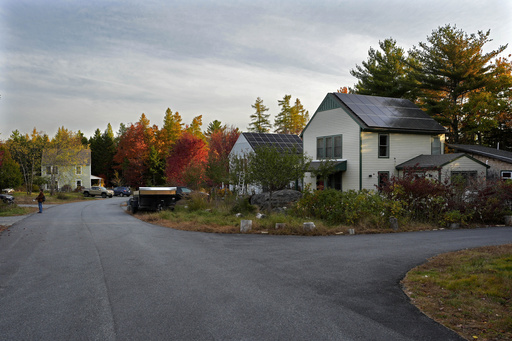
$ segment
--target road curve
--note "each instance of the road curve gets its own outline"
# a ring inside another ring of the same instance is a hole
[[[181,231],[151,225],[140,221],[125,213],[119,205],[127,199],[112,198],[94,200],[52,207],[41,214],[34,214],[14,225],[0,236],[0,339],[5,340],[462,340],[456,334],[424,316],[411,304],[401,290],[399,282],[408,270],[436,254],[465,248],[512,243],[512,227],[466,230],[451,230],[395,234],[317,237],[253,235],[223,235]]]

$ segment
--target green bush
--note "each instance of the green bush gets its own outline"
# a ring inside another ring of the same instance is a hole
[[[204,210],[208,208],[209,204],[208,205],[207,199],[205,195],[201,193],[191,193],[189,197],[187,205],[189,210],[194,211]]]
[[[356,191],[352,190],[344,192],[332,189],[322,190],[323,191],[306,192],[303,196],[292,209],[295,215],[305,218],[316,218],[321,219],[330,224],[356,225],[361,224],[369,225],[375,227],[382,227],[390,214],[390,207],[378,193],[366,190],[360,191]]]
[[[257,210],[257,206],[253,205],[250,204],[249,199],[250,198],[238,198],[235,203],[231,209],[231,213],[236,214],[236,213],[249,214],[255,213]]]

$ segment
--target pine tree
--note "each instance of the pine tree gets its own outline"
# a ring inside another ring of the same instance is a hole
[[[278,104],[281,108],[280,113],[276,116],[274,124],[275,132],[283,134],[287,134],[291,133],[291,108],[290,103],[291,95],[285,95],[282,100],[278,100]]]
[[[255,104],[250,107],[255,108],[256,112],[250,116],[252,122],[249,124],[248,131],[253,132],[261,133],[265,133],[269,132],[272,126],[269,120],[270,114],[265,114],[269,109],[263,104],[263,100],[259,97],[257,97]]]
[[[362,62],[362,66],[356,65],[355,69],[350,70],[350,74],[360,80],[355,85],[353,91],[358,94],[367,95],[389,97],[414,99],[415,96],[413,92],[414,84],[411,75],[410,63],[414,63],[412,59],[406,56],[405,52],[402,48],[397,46],[395,40],[390,38],[378,42],[382,52],[371,48],[368,52],[368,60]]]
[[[449,128],[448,141],[452,143],[458,143],[465,133],[464,126],[468,119],[474,118],[474,113],[465,111],[464,106],[471,95],[484,90],[493,84],[493,79],[496,69],[496,64],[490,63],[498,54],[505,50],[506,45],[487,53],[482,52],[484,45],[492,40],[489,37],[490,31],[469,35],[455,26],[447,25],[436,30],[427,39],[427,43],[419,42],[419,47],[415,47],[410,53],[417,62],[414,66],[414,75],[417,80],[422,91],[420,98],[428,113],[444,126]]]

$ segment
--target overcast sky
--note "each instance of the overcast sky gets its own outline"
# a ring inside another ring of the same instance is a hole
[[[195,116],[203,114],[203,130],[215,119],[246,131],[256,98],[261,97],[272,115],[272,123],[279,110],[277,101],[287,94],[300,99],[306,109],[313,114],[326,94],[344,86],[353,86],[357,80],[348,72],[367,58],[369,47],[378,48],[378,41],[391,37],[407,50],[425,40],[437,27],[452,24],[469,33],[491,30],[492,43],[487,45],[488,51],[512,42],[512,0],[392,0],[382,1],[348,0],[308,1],[162,0],[119,1],[79,0],[0,0],[0,139],[6,140],[15,129],[28,134],[35,128],[53,136],[60,126],[92,136],[97,127],[103,132],[110,122],[115,133],[121,123],[136,123],[144,112],[153,124],[161,127],[166,108],[179,112],[185,123],[190,123]],[[512,54],[512,44],[503,55]]]

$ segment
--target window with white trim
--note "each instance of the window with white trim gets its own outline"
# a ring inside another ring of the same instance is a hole
[[[389,158],[389,134],[379,134],[378,137],[378,157],[381,158]]]
[[[441,153],[441,140],[439,136],[434,136],[432,137],[431,148],[431,154],[434,155],[440,155]]]

